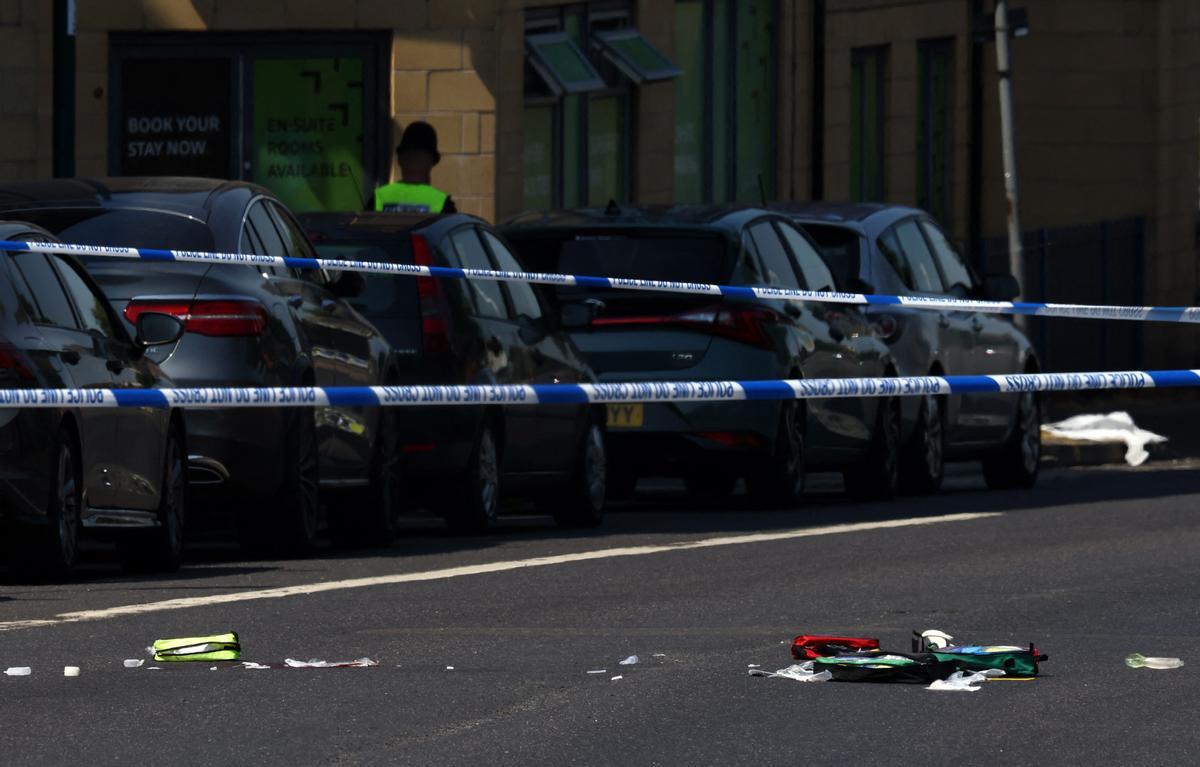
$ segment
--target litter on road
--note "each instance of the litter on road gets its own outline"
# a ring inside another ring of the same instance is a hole
[[[122,662],[125,668],[136,668],[140,667],[144,665],[144,659],[126,659]]]
[[[619,665],[625,666],[638,664],[640,659],[637,655],[632,655],[619,662]]]
[[[80,667],[76,666],[65,666],[63,671],[64,677],[78,677],[80,674]]]
[[[4,673],[8,676],[27,676],[31,675],[31,667],[8,667]]]
[[[771,678],[786,678],[801,682],[824,682],[832,679],[832,674],[828,671],[814,672],[814,661],[808,661],[803,663],[797,664],[772,672],[764,670],[752,664],[748,672],[752,676],[761,676]]]
[[[997,668],[970,673],[962,671],[956,671],[945,679],[934,680],[926,689],[938,691],[958,691],[973,692],[982,689],[977,685],[993,677],[1002,677],[1005,673]]]
[[[1178,658],[1168,657],[1147,657],[1137,653],[1133,653],[1125,659],[1126,665],[1132,668],[1169,669],[1179,668],[1184,666],[1184,661]]]
[[[603,674],[607,673],[607,669],[596,669],[587,671],[587,674],[592,674],[594,675],[599,674]]]
[[[609,681],[617,681],[623,679],[623,675],[617,675],[610,678],[612,679]]]
[[[237,633],[231,632],[222,634],[207,636],[156,640],[151,648],[154,660],[159,662],[168,661],[211,661],[240,660],[241,648]]]
[[[316,659],[312,659],[308,661],[302,661],[289,658],[284,661],[285,665],[290,668],[355,668],[379,666],[378,662],[369,658],[364,657],[351,661],[340,661],[332,662]],[[453,667],[446,667],[449,669]]]

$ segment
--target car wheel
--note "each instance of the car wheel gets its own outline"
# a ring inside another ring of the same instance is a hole
[[[936,396],[931,395],[922,398],[915,430],[902,457],[900,479],[902,490],[907,493],[919,495],[936,493],[942,484],[944,476],[945,440],[944,413],[941,400]]]
[[[492,425],[485,421],[481,428],[462,479],[446,513],[446,523],[454,532],[466,534],[486,532],[493,528],[498,518],[500,489],[499,452]]]
[[[397,534],[401,509],[401,468],[396,449],[397,427],[393,410],[385,409],[380,421],[367,487],[343,493],[329,505],[328,518],[331,533],[336,542],[343,545],[359,544],[384,547],[393,544]]]
[[[550,502],[554,504],[550,512],[559,526],[572,528],[595,527],[602,523],[606,504],[608,479],[606,446],[603,429],[597,422],[593,421],[588,423],[583,439],[578,449],[578,453],[565,498]]]
[[[243,547],[255,552],[263,551],[297,555],[309,552],[315,547],[320,518],[319,459],[315,408],[295,408],[285,427],[286,434],[282,455],[283,467],[281,484],[276,496],[263,499],[251,507],[243,508],[239,518],[239,533]]]
[[[48,472],[50,482],[46,508],[46,526],[25,531],[9,539],[10,560],[14,568],[20,572],[55,580],[65,579],[72,574],[78,558],[83,502],[82,468],[79,450],[73,433],[68,427],[62,426],[51,443]]]
[[[187,478],[182,436],[176,428],[171,428],[168,433],[164,462],[164,472],[160,492],[160,502],[157,514],[159,526],[151,530],[132,532],[118,545],[122,564],[127,570],[143,572],[172,572],[180,567],[183,557],[187,496]]]
[[[727,470],[712,468],[708,471],[697,470],[688,472],[684,477],[684,482],[689,495],[694,499],[699,501],[718,502],[726,500],[733,494],[739,476]]]
[[[781,409],[775,442],[771,454],[747,474],[747,486],[752,497],[757,504],[790,507],[798,505],[804,492],[806,477],[805,457],[806,445],[806,432],[805,409],[795,401],[786,401]]]
[[[1018,395],[1016,418],[1010,436],[999,453],[985,458],[983,462],[984,477],[988,486],[994,489],[1029,488],[1036,484],[1041,459],[1040,414],[1040,403],[1035,392],[1023,392]]]
[[[876,424],[867,457],[857,466],[843,472],[846,489],[854,498],[861,500],[882,500],[894,497],[899,481],[899,445],[901,426],[900,404],[898,398],[887,398],[882,400],[877,410]]]

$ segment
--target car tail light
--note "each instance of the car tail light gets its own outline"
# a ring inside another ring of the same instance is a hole
[[[450,350],[449,327],[446,318],[446,300],[441,286],[437,278],[423,277],[416,277],[422,326],[423,352],[443,355]],[[433,266],[432,253],[427,240],[419,234],[412,234],[411,239],[414,264],[418,266]]]
[[[901,329],[901,323],[899,318],[892,314],[886,314],[871,315],[871,327],[875,335],[882,340],[887,341],[893,340],[898,334]]]
[[[266,328],[268,315],[265,307],[257,301],[241,299],[196,299],[192,301],[165,299],[134,299],[124,308],[124,315],[132,323],[136,324],[138,316],[144,312],[158,312],[172,315],[184,322],[185,331],[214,337],[241,337],[261,335]]]
[[[13,382],[31,382],[36,379],[24,354],[14,346],[5,342],[0,342],[0,383]]]
[[[769,309],[759,307],[729,308],[717,305],[673,315],[650,315],[595,318],[592,326],[655,326],[672,329],[687,329],[710,334],[762,348],[772,348],[773,344],[764,326],[778,323],[779,315]]]

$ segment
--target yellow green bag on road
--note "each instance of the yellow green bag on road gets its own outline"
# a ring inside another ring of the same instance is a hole
[[[236,633],[231,632],[217,635],[156,640],[153,644],[154,660],[160,662],[183,661],[220,661],[239,660],[241,656],[240,642]]]

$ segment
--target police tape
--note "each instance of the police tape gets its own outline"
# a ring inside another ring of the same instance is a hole
[[[988,393],[1056,392],[1098,390],[1200,387],[1200,370],[1108,372],[816,379],[729,381],[629,382],[566,384],[490,385],[411,385],[352,387],[224,387],[139,389],[0,389],[0,408],[82,408],[119,407],[205,409],[255,407],[391,407],[600,404],[765,401],[868,397],[893,397]]]
[[[534,283],[564,287],[575,286],[608,289],[665,292],[728,297],[859,305],[924,310],[968,311],[990,314],[1181,323],[1200,323],[1200,307],[1125,306],[968,300],[938,297],[831,292],[760,286],[735,286],[689,282],[527,272],[500,271],[340,259],[310,258],[51,243],[29,243],[0,241],[0,250],[15,251],[25,250],[74,256],[137,259],[153,262],[175,262],[316,269],[410,276]]]

